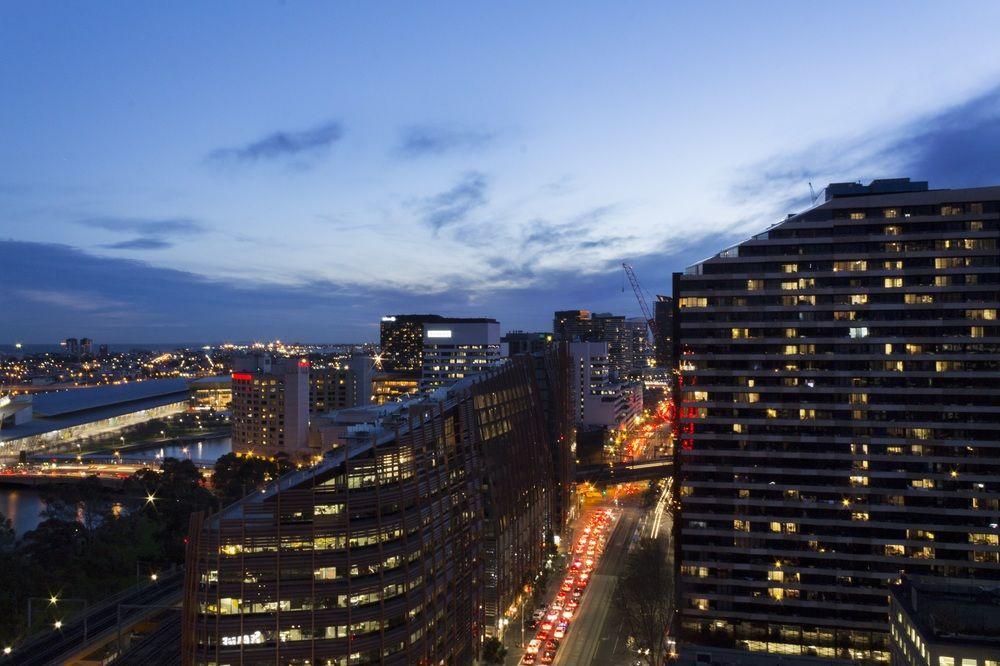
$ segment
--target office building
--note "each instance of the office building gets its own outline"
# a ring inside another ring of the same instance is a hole
[[[182,647],[185,663],[200,664],[470,664],[478,657],[483,637],[503,632],[509,612],[543,563],[546,524],[552,501],[549,450],[540,393],[536,388],[532,358],[522,356],[488,372],[464,379],[432,396],[368,409],[378,414],[367,420],[360,413],[345,434],[344,445],[326,454],[320,463],[285,476],[207,520],[196,516],[188,540]]]
[[[309,372],[309,414],[317,414],[344,408],[366,405],[372,402],[373,380],[373,362],[366,354],[353,354],[348,361],[320,367],[312,363]]]
[[[633,368],[633,343],[625,317],[604,313],[593,314],[586,310],[556,311],[554,316],[553,331],[555,340],[569,342],[606,342],[608,346],[609,369],[612,378],[625,378]]]
[[[998,303],[1000,187],[930,191],[926,184],[899,180],[829,186],[826,201],[675,275],[675,362],[683,375],[676,385],[679,408],[676,480],[681,506],[675,526],[681,636],[686,641],[783,655],[837,657],[864,664],[889,661],[888,591],[902,573],[984,581],[1000,580],[998,513],[1000,504],[1000,411]]]
[[[651,366],[653,359],[653,345],[651,344],[648,326],[648,322],[642,317],[625,319],[625,325],[628,343],[626,361],[628,367],[627,374],[636,377],[641,377],[643,370]]]
[[[485,318],[439,318],[433,323],[424,323],[422,336],[423,346],[423,361],[420,383],[421,390],[430,390],[451,384],[467,376],[480,373],[500,362],[500,325],[496,320]]]
[[[574,394],[574,417],[577,424],[603,426],[611,429],[627,426],[642,414],[642,386],[636,382],[620,382],[612,379],[608,343],[604,342],[568,342],[568,354],[570,358],[570,379]]]
[[[994,581],[988,585],[967,581],[948,579],[914,579],[908,576],[903,578],[902,583],[891,587],[889,618],[890,626],[891,666],[1000,666],[1000,582]]]
[[[82,355],[92,355],[93,349],[93,341],[89,338],[82,338],[79,342],[79,353]]]
[[[671,368],[672,362],[673,312],[673,300],[671,296],[657,295],[654,305],[654,319],[657,329],[657,337],[654,341],[654,351],[657,368]]]
[[[234,452],[251,452],[262,455],[284,454],[294,458],[307,458],[310,454],[308,446],[309,402],[309,362],[301,359],[260,355],[233,357],[232,388],[232,443]]]
[[[394,372],[407,372],[419,377],[423,364],[423,337],[424,323],[439,323],[444,317],[432,314],[401,314],[389,316],[383,316],[380,323],[380,350],[378,370]]]
[[[534,332],[510,331],[501,338],[501,342],[506,345],[506,351],[505,355],[510,357],[522,354],[526,354],[541,353],[547,350],[553,341],[553,334],[542,332]]]

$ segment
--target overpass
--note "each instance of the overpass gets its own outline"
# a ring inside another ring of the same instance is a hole
[[[8,655],[0,656],[0,664],[16,664],[26,666],[40,666],[52,664],[68,664],[109,663],[118,653],[118,646],[138,626],[178,606],[182,600],[183,568],[176,568],[159,575],[158,580],[130,588],[94,604],[85,611],[62,624],[61,628],[43,631],[31,636]]]
[[[662,457],[643,460],[599,465],[578,466],[576,470],[576,480],[607,484],[659,479],[670,477],[673,471],[673,457]]]

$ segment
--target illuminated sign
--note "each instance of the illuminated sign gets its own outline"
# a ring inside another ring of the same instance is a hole
[[[299,367],[304,367],[306,368],[310,366],[310,364],[308,360],[303,359],[298,362]]]
[[[396,321],[396,317],[394,316],[383,316],[380,321],[387,322],[394,322]]]
[[[449,329],[428,329],[426,332],[426,338],[445,339],[450,339],[452,336],[452,331]]]
[[[232,373],[232,380],[243,381],[253,381],[253,375],[246,373]]]

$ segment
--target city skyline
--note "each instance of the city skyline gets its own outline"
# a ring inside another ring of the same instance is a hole
[[[51,343],[80,330],[109,343],[281,339],[327,341],[376,340],[380,315],[407,311],[496,317],[505,329],[547,330],[547,312],[576,307],[636,316],[639,310],[622,282],[620,261],[632,262],[649,293],[669,293],[670,273],[810,206],[809,182],[818,190],[831,181],[907,176],[941,187],[987,185],[1000,178],[991,156],[1000,141],[1000,70],[981,47],[1000,9],[975,2],[936,8],[887,3],[866,11],[834,52],[812,50],[816,26],[854,14],[786,4],[766,14],[747,7],[609,9],[573,6],[504,13],[488,8],[353,8],[219,5],[188,12],[119,6],[83,12],[34,6],[13,8],[0,31],[0,82],[13,93],[0,115],[7,150],[0,152],[0,265],[4,266],[2,342]],[[946,34],[960,34],[946,49],[925,49]]]

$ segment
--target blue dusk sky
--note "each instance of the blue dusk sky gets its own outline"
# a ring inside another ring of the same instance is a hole
[[[632,262],[649,293],[669,293],[670,274],[810,205],[809,184],[907,175],[947,188],[1000,183],[1000,51],[995,45],[1000,8],[997,2],[767,2],[398,2],[6,2],[0,15],[0,342],[48,343],[72,335],[111,343],[273,339],[313,341],[375,341],[379,316],[402,311],[497,317],[505,329],[548,329],[554,309],[579,308],[639,315],[631,290],[622,291],[621,261]]]

